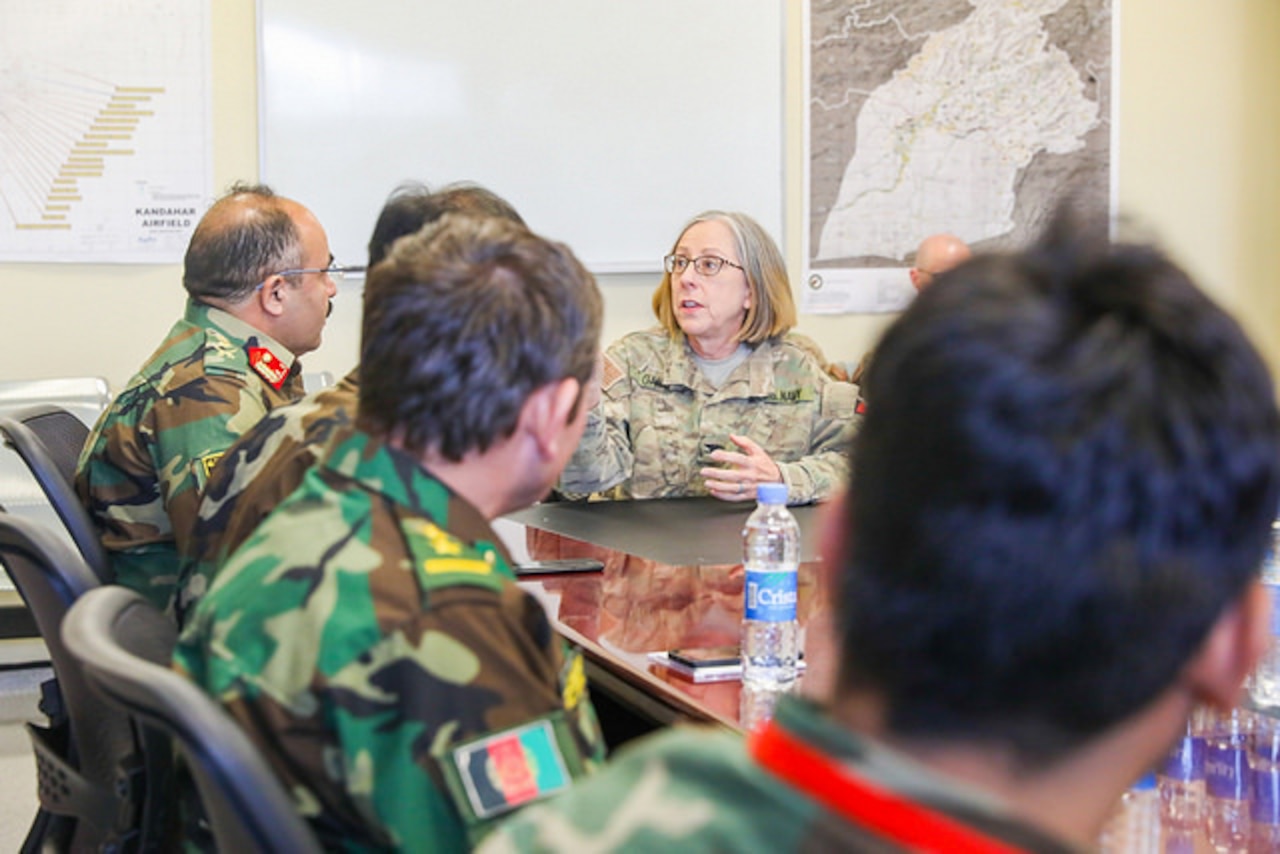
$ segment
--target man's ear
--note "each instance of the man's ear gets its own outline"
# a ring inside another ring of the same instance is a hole
[[[288,281],[283,277],[276,274],[266,279],[262,285],[254,291],[254,296],[262,312],[271,317],[279,317],[284,313],[288,290]]]
[[[551,459],[561,450],[561,443],[569,440],[565,429],[576,414],[575,405],[578,401],[581,385],[577,379],[569,377],[545,385],[534,391],[526,401],[521,411],[519,426],[533,439],[540,456]]]
[[[1201,646],[1183,671],[1198,701],[1223,709],[1229,709],[1238,705],[1242,685],[1266,649],[1269,641],[1271,605],[1268,592],[1256,577],[1248,585],[1243,593],[1220,614]]]

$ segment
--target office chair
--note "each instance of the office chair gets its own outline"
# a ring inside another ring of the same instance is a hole
[[[26,725],[36,754],[39,810],[22,850],[149,850],[155,847],[167,828],[169,791],[166,776],[171,763],[165,742],[154,734],[138,731],[128,715],[105,707],[91,691],[80,664],[67,650],[60,637],[62,620],[75,601],[101,584],[79,555],[52,531],[33,521],[0,512],[0,561],[27,605],[49,653],[55,678],[42,686],[41,710],[49,717],[49,726]]]
[[[74,479],[77,460],[89,432],[82,422],[68,411],[54,405],[39,405],[21,411],[11,418],[0,416],[0,432],[5,444],[13,448],[32,474],[85,561],[101,582],[110,580],[109,564],[97,532],[87,512],[74,492]]]
[[[173,622],[136,592],[110,584],[88,592],[71,610],[63,626],[63,641],[82,666],[89,682],[108,703],[171,735],[194,780],[218,850],[242,852],[318,852],[320,848],[314,834],[275,775],[243,730],[208,694],[168,667],[177,633]]]

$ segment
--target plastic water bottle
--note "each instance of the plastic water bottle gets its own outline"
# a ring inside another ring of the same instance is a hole
[[[1272,603],[1271,638],[1268,648],[1252,676],[1250,687],[1251,696],[1256,703],[1266,706],[1280,706],[1280,519],[1272,523],[1270,543],[1265,554],[1262,567],[1262,580],[1270,594]]]
[[[1161,854],[1160,821],[1160,806],[1155,773],[1149,773],[1124,794],[1104,829],[1099,845],[1100,854]]]
[[[1204,753],[1204,770],[1206,793],[1206,824],[1210,843],[1217,852],[1247,852],[1249,843],[1250,831],[1250,802],[1251,798],[1249,752],[1253,740],[1254,722],[1253,715],[1243,708],[1213,714],[1208,727]]]
[[[745,581],[741,647],[743,668],[740,720],[744,728],[753,729],[771,717],[778,698],[793,688],[796,682],[799,645],[797,616],[799,545],[799,526],[786,506],[787,488],[782,483],[764,483],[757,486],[757,508],[749,517],[743,530]]]
[[[1172,747],[1157,775],[1162,824],[1171,831],[1196,832],[1201,828],[1204,814],[1205,786],[1203,766],[1205,710],[1197,709],[1188,722],[1187,731]]]
[[[1250,852],[1280,852],[1280,720],[1259,715],[1249,759],[1253,797],[1250,816]]]

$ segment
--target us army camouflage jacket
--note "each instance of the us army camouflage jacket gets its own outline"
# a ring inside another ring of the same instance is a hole
[[[205,478],[223,451],[270,410],[300,397],[303,391],[299,366],[286,348],[226,312],[189,300],[184,317],[101,417],[89,438],[77,467],[76,490],[94,522],[110,560],[115,581],[138,591],[162,609],[171,609],[179,569],[178,554],[187,547]]]
[[[335,386],[313,393],[292,404],[275,409],[256,424],[228,449],[210,474],[201,499],[188,554],[182,558],[177,607],[179,625],[185,624],[185,615],[205,591],[218,566],[249,537],[265,517],[299,486],[307,470],[315,463],[321,450],[334,439],[348,437],[358,401],[358,374],[354,369]]]
[[[935,842],[909,846],[830,807],[823,797],[831,792],[829,780],[814,776],[812,790],[782,779],[761,763],[740,735],[725,730],[686,726],[644,740],[620,754],[590,782],[555,800],[519,814],[486,840],[480,853],[613,851],[732,852],[858,852],[862,854],[905,854],[910,851],[954,851],[959,847]],[[1012,851],[1067,854],[1074,849],[1015,819],[999,799],[932,773],[916,762],[840,727],[812,703],[785,697],[779,704],[775,723],[788,737],[883,792],[922,807],[929,818],[945,818]],[[841,790],[833,797],[845,807],[858,804],[882,823],[890,809],[882,795],[869,804]]]
[[[408,456],[359,433],[330,447],[298,488],[225,563],[190,618],[175,653],[175,665],[212,695],[245,727],[319,833],[326,848],[388,847],[441,851],[464,850],[510,809],[563,789],[603,758],[603,744],[586,689],[581,657],[554,633],[541,606],[515,584],[506,550],[476,509],[448,490]]]
[[[737,450],[727,435],[745,434],[760,444],[778,465],[788,489],[789,504],[805,503],[827,498],[844,485],[849,467],[847,449],[856,424],[854,387],[831,380],[808,353],[786,339],[761,342],[718,390],[712,387],[699,370],[684,337],[672,338],[659,328],[629,334],[608,348],[605,354],[602,403],[589,414],[583,438],[560,479],[560,490],[572,496],[607,491],[614,498],[653,498],[708,494],[699,469],[716,464],[708,458],[715,449]]]

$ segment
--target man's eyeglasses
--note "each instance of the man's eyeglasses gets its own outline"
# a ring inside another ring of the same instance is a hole
[[[705,255],[691,259],[685,256],[672,254],[664,257],[665,270],[669,273],[683,273],[691,264],[697,274],[710,277],[714,276],[726,265],[741,270],[745,270],[742,266],[727,259],[712,255]]]
[[[315,273],[324,274],[336,281],[344,281],[362,274],[366,271],[366,267],[331,264],[324,268],[297,268],[280,271],[273,275],[288,276]]]
[[[331,264],[324,268],[296,268],[279,271],[266,276],[268,280],[273,276],[279,276],[286,277],[314,273],[327,275],[336,282],[342,282],[356,279],[367,270],[366,266],[356,266]],[[266,283],[266,279],[256,287],[261,289]]]

